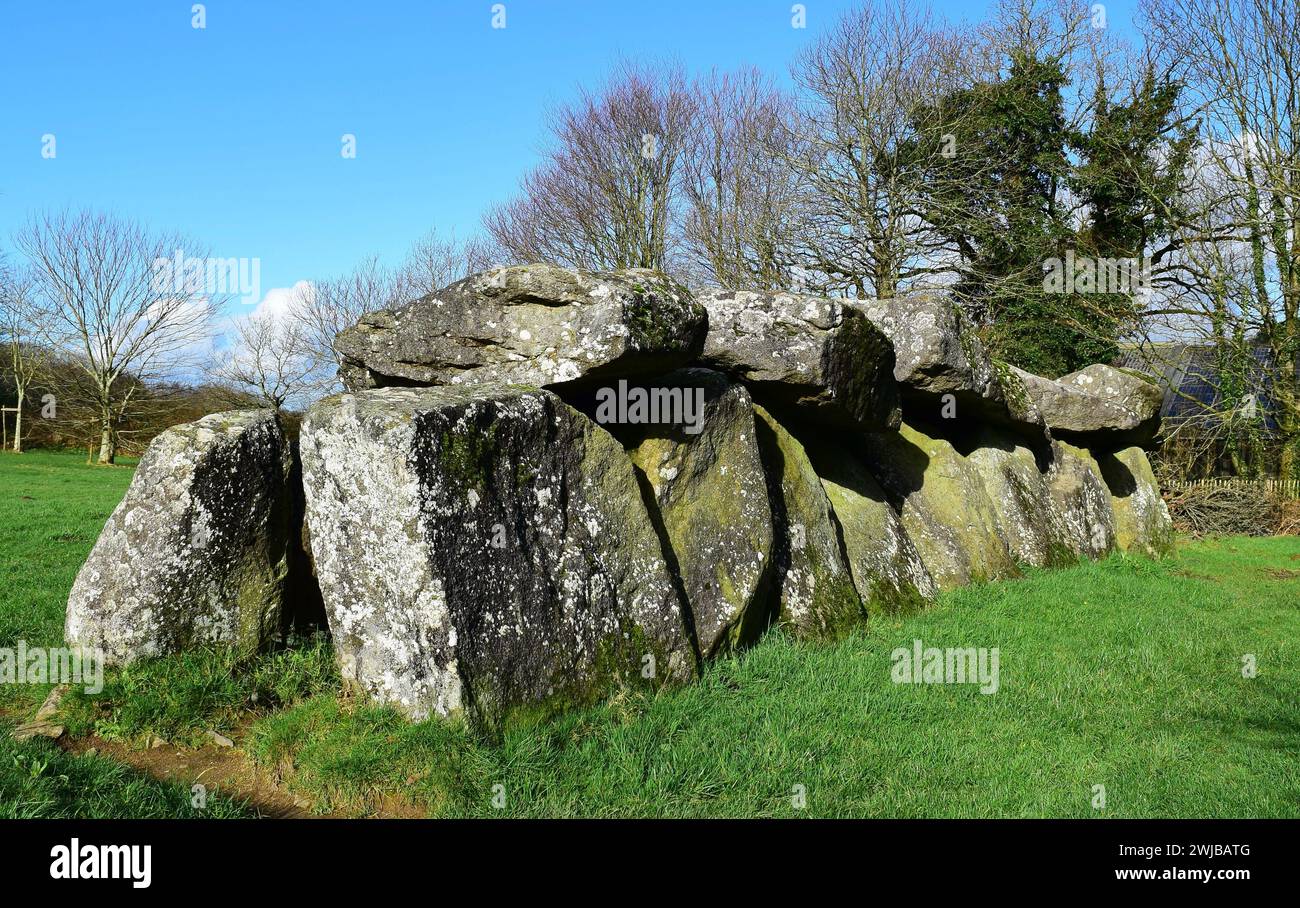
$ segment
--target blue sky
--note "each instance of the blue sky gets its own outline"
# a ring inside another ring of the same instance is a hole
[[[544,119],[549,107],[572,97],[577,86],[598,83],[619,58],[679,60],[691,73],[752,63],[783,78],[795,54],[848,8],[854,0],[805,0],[807,29],[792,29],[790,0],[505,0],[506,29],[492,29],[492,0],[212,0],[206,4],[206,28],[192,28],[191,0],[122,0],[115,2],[0,0],[0,248],[33,209],[89,206],[117,211],[158,228],[179,230],[210,246],[215,256],[261,259],[261,292],[343,272],[371,253],[395,263],[414,240],[431,228],[463,236],[476,232],[483,209],[509,196],[545,142]],[[939,0],[933,6],[951,18],[981,17],[990,4]],[[1106,4],[1111,26],[1126,29],[1131,2]],[[356,159],[339,155],[344,133],[356,135]],[[57,157],[42,158],[42,136],[55,135]]]

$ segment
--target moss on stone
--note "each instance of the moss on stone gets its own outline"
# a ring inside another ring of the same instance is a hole
[[[671,681],[666,674],[670,656],[634,623],[624,621],[619,630],[599,642],[590,665],[582,670],[581,675],[563,682],[544,698],[528,703],[511,703],[497,691],[485,686],[482,680],[473,692],[474,707],[465,718],[479,731],[497,739],[512,727],[536,725],[574,711],[593,706],[621,693],[653,693]],[[652,677],[645,677],[642,671],[647,655],[654,660],[655,671]]]
[[[877,437],[871,447],[872,464],[882,470],[881,480],[899,500],[902,524],[940,589],[951,589],[976,580],[1014,577],[1020,574],[1012,558],[996,512],[978,470],[945,439],[930,436],[904,422],[897,435]]]
[[[1019,416],[1030,413],[1034,409],[1032,400],[1024,383],[1013,371],[1009,364],[1001,360],[991,360],[998,385],[1007,404],[1009,410],[1013,416]]]
[[[672,325],[660,315],[655,306],[640,288],[636,288],[641,294],[625,307],[625,319],[631,334],[633,345],[640,349],[665,349],[674,338]]]
[[[870,591],[865,602],[865,608],[869,615],[881,614],[898,617],[914,614],[921,611],[929,605],[930,601],[912,583],[904,582],[896,585],[877,582]]]
[[[1115,517],[1116,542],[1121,551],[1145,554],[1152,557],[1159,557],[1172,553],[1174,545],[1173,527],[1148,458],[1141,448],[1131,447],[1121,451],[1096,457],[1096,461],[1110,493]]]
[[[466,487],[485,487],[495,452],[497,424],[493,423],[484,431],[472,423],[465,431],[445,430],[441,433],[437,453],[438,462],[445,472]]]

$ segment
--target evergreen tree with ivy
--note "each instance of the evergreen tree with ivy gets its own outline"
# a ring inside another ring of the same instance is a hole
[[[1013,51],[1003,75],[951,94],[917,112],[917,139],[910,150],[921,179],[922,215],[956,252],[958,279],[954,289],[995,356],[1039,374],[1057,376],[1096,362],[1109,362],[1117,356],[1119,340],[1137,317],[1132,299],[1123,293],[1098,293],[1067,280],[1060,289],[1043,280],[1047,264],[1073,258],[1140,259],[1151,238],[1159,234],[1170,214],[1165,203],[1184,170],[1191,139],[1179,136],[1168,151],[1178,87],[1147,72],[1127,103],[1110,103],[1104,85],[1098,86],[1090,131],[1074,130],[1067,121],[1065,91],[1070,83],[1061,61]],[[1087,213],[1081,220],[1073,215],[1079,206]]]

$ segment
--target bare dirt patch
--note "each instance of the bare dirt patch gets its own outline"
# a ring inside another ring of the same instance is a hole
[[[169,744],[143,749],[136,749],[93,735],[75,739],[64,737],[57,742],[65,751],[78,755],[93,750],[99,755],[118,761],[161,781],[179,782],[189,787],[202,783],[210,794],[217,793],[232,800],[246,802],[263,817],[281,819],[322,819],[345,818],[353,815],[342,811],[316,813],[310,800],[296,795],[279,781],[277,774],[258,767],[238,748],[222,747],[214,744],[195,749],[182,748]],[[365,816],[380,818],[424,818],[427,814],[403,798],[386,794]]]
[[[139,751],[92,735],[84,738],[59,740],[60,747],[72,754],[83,754],[92,749],[98,754],[125,764],[158,780],[183,783],[191,788],[195,783],[204,785],[209,794],[218,793],[233,800],[246,801],[265,818],[310,818],[338,816],[333,814],[313,814],[310,801],[296,797],[259,770],[239,750],[211,745],[196,749],[184,749],[169,745]]]

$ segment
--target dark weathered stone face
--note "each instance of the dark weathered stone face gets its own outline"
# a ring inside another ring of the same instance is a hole
[[[502,386],[379,390],[335,396],[313,406],[304,422],[301,441],[313,553],[344,678],[381,701],[394,703],[416,718],[462,712],[490,725],[514,708],[585,702],[621,683],[657,683],[693,677],[696,663],[685,616],[626,452],[611,435],[546,391]]]
[[[1077,561],[1078,553],[1067,529],[1058,517],[1048,484],[1051,450],[1047,443],[1031,448],[1021,436],[996,427],[986,427],[966,458],[981,477],[1011,555],[1017,563],[1037,567],[1059,566]]]
[[[908,611],[932,602],[938,591],[931,569],[909,536],[895,507],[891,504],[864,456],[865,447],[856,440],[847,445],[822,437],[806,437],[807,451],[830,503],[845,557],[858,594],[868,614]],[[893,437],[893,433],[879,433],[884,437]]]

